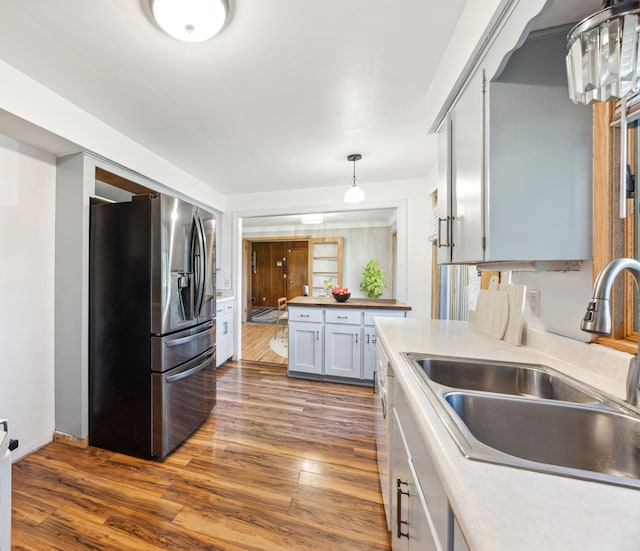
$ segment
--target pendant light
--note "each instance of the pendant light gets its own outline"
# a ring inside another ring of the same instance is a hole
[[[352,184],[344,194],[344,202],[349,203],[356,203],[364,201],[364,193],[362,189],[357,185],[356,180],[355,167],[355,163],[363,157],[359,154],[352,154],[347,157],[347,161],[353,162],[353,179]]]
[[[566,57],[566,65],[570,98],[574,103],[587,105],[596,102],[604,102],[614,99],[621,99],[620,197],[626,197],[626,172],[627,160],[626,141],[627,129],[626,98],[639,91],[640,83],[639,58],[638,53],[640,29],[640,0],[604,0],[600,10],[583,20],[571,30],[568,36],[568,53]],[[626,218],[626,201],[620,200],[620,218]]]
[[[151,10],[156,21],[162,30],[176,39],[187,42],[200,42],[210,39],[222,29],[227,18],[228,8],[227,0],[150,0]]]

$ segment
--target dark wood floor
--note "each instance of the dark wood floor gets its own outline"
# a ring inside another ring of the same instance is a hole
[[[218,370],[218,403],[210,419],[183,445],[163,462],[146,461],[91,447],[85,450],[54,443],[16,463],[13,468],[13,549],[46,550],[114,549],[229,550],[390,550],[378,482],[372,416],[372,396],[369,388],[288,379],[281,365],[227,363]]]

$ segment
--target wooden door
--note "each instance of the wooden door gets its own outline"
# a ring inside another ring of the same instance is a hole
[[[271,306],[270,285],[271,287],[271,244],[267,242],[253,242],[252,247],[253,268],[252,275],[252,284],[251,286],[253,307]]]
[[[308,276],[308,249],[305,242],[305,248],[289,248],[287,255],[287,299],[290,300],[298,296],[303,296],[302,286],[309,285]]]
[[[271,245],[271,271],[270,286],[268,290],[269,301],[268,306],[277,307],[277,302],[279,298],[286,296],[287,292],[287,258],[286,254],[287,248],[285,242],[273,242]]]

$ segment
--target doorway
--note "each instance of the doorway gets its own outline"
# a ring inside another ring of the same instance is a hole
[[[245,262],[249,264],[250,278],[247,278],[247,321],[251,321],[253,309],[277,308],[278,298],[285,297],[289,300],[295,297],[303,295],[303,287],[308,284],[308,239],[286,240],[279,240],[246,240],[246,245],[243,249],[249,254]]]
[[[282,355],[287,348],[286,335],[284,331],[277,332],[273,322],[279,298],[284,297],[290,300],[303,294],[303,286],[308,285],[309,243],[307,238],[281,238],[243,239],[243,280],[245,284],[244,296],[246,317],[242,322],[242,359],[250,361],[259,361],[287,365],[287,357]]]

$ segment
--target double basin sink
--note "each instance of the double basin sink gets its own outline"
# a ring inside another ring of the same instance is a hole
[[[426,383],[427,395],[461,451],[468,458],[497,464],[635,488],[640,488],[640,416],[624,404],[545,366],[412,354],[403,354]]]

